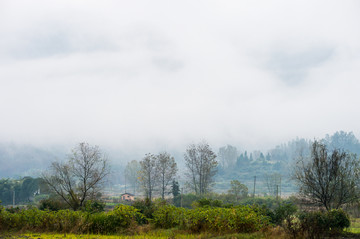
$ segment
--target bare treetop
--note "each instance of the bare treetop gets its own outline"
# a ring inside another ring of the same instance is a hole
[[[101,190],[101,187],[104,182],[105,178],[110,172],[107,158],[98,146],[92,146],[87,143],[80,143],[77,147],[73,149],[71,154],[66,162],[53,162],[48,171],[43,173],[43,178],[50,188],[72,208],[76,210],[82,207],[87,200],[95,199],[97,195]]]

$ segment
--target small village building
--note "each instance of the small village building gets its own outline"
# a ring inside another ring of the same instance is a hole
[[[128,201],[134,201],[135,199],[135,195],[134,195],[130,193],[123,193],[125,194],[121,194],[121,200]]]

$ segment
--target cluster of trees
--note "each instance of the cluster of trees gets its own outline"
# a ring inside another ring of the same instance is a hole
[[[133,191],[134,196],[139,185],[147,198],[152,199],[154,195],[158,193],[164,199],[171,191],[170,187],[176,176],[178,170],[177,165],[174,158],[168,152],[162,152],[156,155],[150,154],[146,154],[144,158],[139,162],[135,160],[129,162],[125,169],[125,173],[126,183],[129,183]]]
[[[23,203],[28,203],[32,201],[35,195],[40,193],[40,191],[46,190],[46,188],[42,181],[42,179],[40,178],[25,177],[19,180],[9,179],[0,179],[0,201],[5,205],[10,205],[14,203],[16,204]]]
[[[135,185],[140,185],[147,198],[152,199],[154,194],[158,194],[164,199],[166,195],[171,193],[176,197],[179,193],[179,183],[175,180],[178,169],[174,158],[168,152],[162,152],[156,155],[150,154],[146,154],[144,158],[139,162],[134,160],[128,163],[125,171],[125,175],[135,194],[137,186]],[[190,144],[186,150],[184,156],[186,171],[187,186],[193,190],[196,194],[203,195],[210,191],[217,168],[216,154],[212,150],[207,142],[204,141],[197,144]]]
[[[99,199],[107,176],[110,174],[110,169],[107,156],[96,146],[92,146],[86,143],[81,143],[71,151],[72,152],[65,161],[58,161],[52,162],[48,170],[42,173],[41,181],[46,185],[50,193],[55,196],[54,199],[59,200],[66,204],[70,208],[76,210],[84,208],[87,202]],[[180,189],[179,184],[175,179],[178,169],[174,158],[168,152],[162,152],[156,155],[148,154],[139,162],[135,161],[128,162],[125,172],[126,177],[136,191],[137,185],[140,185],[147,198],[151,200],[155,194],[160,195],[163,199],[172,192],[174,196],[178,196]],[[205,141],[200,143],[189,145],[184,156],[188,170],[188,177],[189,185],[192,185],[195,192],[200,195],[209,192],[216,169],[217,165],[216,156]],[[16,203],[22,202],[30,199],[34,192],[39,189],[39,179],[26,178],[20,181],[1,180],[0,185],[1,198],[4,204],[11,204],[13,197],[13,193],[17,194]]]
[[[188,185],[192,188],[195,193],[201,195],[205,194],[209,191],[211,186],[213,182],[214,177],[217,171],[217,167],[218,163],[216,160],[216,155],[211,149],[208,143],[202,142],[198,144],[193,144],[189,145],[184,156],[186,168],[187,168]]]
[[[162,152],[157,155],[147,154],[145,156],[140,163],[139,180],[147,198],[150,200],[152,199],[154,192],[159,191],[160,194],[163,200],[166,195],[170,193],[170,184],[174,179],[176,175],[177,171],[177,165],[174,158],[170,154],[166,152]]]
[[[285,146],[279,146],[265,154],[259,151],[254,151],[248,156],[247,152],[239,153],[236,147],[230,145],[220,148],[217,156],[206,141],[195,144],[190,144],[185,151],[184,158],[186,170],[184,175],[186,184],[197,196],[206,195],[211,191],[217,172],[220,171],[231,179],[230,188],[227,192],[236,202],[248,195],[248,188],[243,180],[239,180],[237,172],[239,165],[244,164],[242,170],[249,170],[244,163],[256,165],[255,161],[264,162],[274,165],[278,162],[289,162],[289,155],[297,159],[293,176],[298,185],[299,192],[303,199],[309,203],[323,206],[327,209],[338,208],[345,204],[358,200],[360,194],[356,185],[360,182],[360,166],[355,154],[350,153],[348,149],[357,150],[360,144],[352,133],[337,132],[332,136],[327,136],[324,140],[314,142],[298,139],[290,142]],[[99,198],[106,178],[110,172],[108,159],[98,146],[92,146],[86,143],[80,143],[73,151],[66,161],[52,163],[48,171],[44,172],[41,179],[53,193],[71,208],[77,210],[84,207],[85,203],[90,200],[95,200]],[[156,155],[146,154],[140,162],[134,160],[128,163],[125,170],[126,179],[134,193],[140,186],[145,196],[150,200],[156,195],[163,199],[172,192],[175,199],[180,196],[179,184],[176,180],[178,168],[174,158],[167,152],[162,152]],[[17,181],[5,180],[0,181],[1,200],[6,204],[11,204],[15,192],[17,202],[29,200],[39,187],[39,179],[25,178]],[[269,195],[276,196],[281,195],[282,174],[277,171],[262,173]],[[340,150],[336,148],[339,144],[346,149]],[[273,161],[275,157],[278,161]]]
[[[292,170],[288,170],[295,167],[297,160],[301,158],[309,158],[311,155],[311,149],[314,141],[301,138],[297,138],[286,143],[277,146],[265,152],[257,150],[251,151],[244,149],[240,150],[234,146],[228,145],[219,149],[218,154],[219,163],[218,170],[215,180],[219,182],[229,181],[237,179],[249,186],[253,184],[254,175],[257,179],[256,186],[256,192],[258,193],[276,196],[281,192],[289,194],[297,191],[297,187],[292,178]],[[340,131],[328,136],[318,142],[323,144],[330,150],[341,149],[345,152],[360,154],[360,142],[352,132]],[[216,190],[226,190],[225,183],[223,187],[217,186]]]

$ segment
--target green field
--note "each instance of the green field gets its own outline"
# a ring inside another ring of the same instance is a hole
[[[345,230],[348,232],[360,234],[360,218],[351,218],[351,224],[349,228]]]

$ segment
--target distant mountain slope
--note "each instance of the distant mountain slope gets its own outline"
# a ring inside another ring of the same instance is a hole
[[[57,158],[61,158],[64,157],[65,153],[63,153],[58,150],[44,149],[36,147],[29,145],[23,145],[11,143],[0,143],[0,178],[14,177],[25,176],[36,176],[37,172],[48,167],[51,161],[53,161]]]

